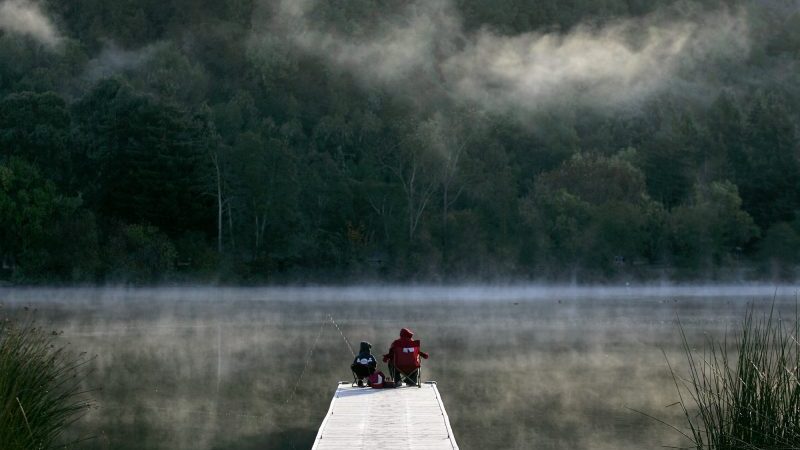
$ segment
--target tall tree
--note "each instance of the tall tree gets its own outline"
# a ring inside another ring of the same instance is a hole
[[[744,209],[750,213],[758,225],[765,228],[773,223],[792,220],[795,212],[800,206],[800,143],[792,116],[784,102],[775,95],[763,94],[757,97],[748,114],[742,154],[735,159],[736,180],[741,190]]]
[[[93,91],[75,107],[89,160],[86,176],[94,182],[94,189],[90,197],[96,208],[106,216],[131,223],[147,223],[173,234],[184,230],[208,230],[213,228],[213,207],[204,192],[204,180],[210,167],[204,147],[209,143],[203,139],[203,127],[189,114],[172,105],[160,103],[149,96],[137,94],[128,86],[118,80],[108,80],[98,84]]]
[[[50,179],[65,187],[73,181],[71,170],[73,162],[72,144],[70,138],[71,118],[65,101],[55,93],[50,92],[44,93],[22,92],[8,95],[0,101],[0,151],[2,156],[16,156],[24,159],[43,169]]]

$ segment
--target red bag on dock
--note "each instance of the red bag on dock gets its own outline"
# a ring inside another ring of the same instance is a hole
[[[395,384],[392,380],[387,380],[384,374],[380,371],[376,371],[368,377],[369,386],[375,389],[394,388]]]

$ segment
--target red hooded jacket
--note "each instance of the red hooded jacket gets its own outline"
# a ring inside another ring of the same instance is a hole
[[[387,354],[383,355],[383,362],[385,363],[391,361],[396,350],[397,351],[403,351],[400,349],[410,346],[412,343],[413,332],[407,328],[403,328],[400,332],[400,338],[393,341]],[[420,350],[419,355],[424,358],[428,360],[429,354]]]

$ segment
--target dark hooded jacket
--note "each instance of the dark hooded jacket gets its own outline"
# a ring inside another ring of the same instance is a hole
[[[412,343],[413,333],[410,329],[406,328],[402,328],[400,332],[400,338],[392,342],[388,353],[382,356],[383,362],[391,362],[396,351],[403,351],[400,349],[411,346]],[[430,356],[426,353],[421,351],[420,350],[419,355],[426,359]]]
[[[359,353],[353,361],[353,365],[360,365],[369,367],[369,372],[372,373],[375,369],[377,365],[377,361],[371,353],[371,344],[367,342],[363,341],[360,344],[360,348]]]

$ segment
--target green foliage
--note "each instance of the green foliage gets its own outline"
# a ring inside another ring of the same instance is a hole
[[[53,183],[43,178],[36,167],[13,156],[7,163],[0,165],[0,253],[4,259],[12,261],[19,268],[13,275],[19,279],[53,279],[65,281],[87,281],[94,279],[94,270],[97,264],[97,237],[93,215],[81,209],[81,198],[61,196]]]
[[[183,105],[191,106],[201,104],[205,101],[209,87],[208,75],[202,65],[172,45],[164,45],[154,50],[152,55],[144,64],[143,68],[132,75],[131,83],[143,91],[154,93],[163,99]]]
[[[791,220],[795,211],[800,207],[800,157],[798,157],[798,139],[794,120],[784,102],[775,95],[764,95],[756,98],[747,118],[745,133],[745,145],[736,161],[737,182],[740,186],[745,208],[751,212],[757,224],[763,226],[782,220]]]
[[[110,237],[105,249],[106,270],[110,280],[117,282],[152,283],[168,279],[173,275],[176,268],[178,254],[174,245],[166,235],[153,226],[135,225],[122,225]]]
[[[537,191],[563,189],[592,204],[597,205],[615,201],[619,202],[634,203],[639,202],[645,195],[645,176],[628,161],[620,157],[606,158],[577,154],[558,169],[541,175],[537,182]]]
[[[598,270],[607,277],[641,259],[654,263],[661,255],[662,247],[659,241],[663,235],[666,213],[661,205],[647,197],[644,175],[628,161],[634,156],[630,151],[611,157],[577,155],[552,172],[543,173],[537,181],[535,198],[523,210],[528,222],[534,224],[534,234],[543,233],[547,238],[538,245],[539,251],[550,255],[551,264],[557,267],[566,264],[578,269]]]
[[[13,450],[41,449],[52,448],[59,443],[59,438],[65,429],[82,415],[91,404],[81,386],[83,380],[82,367],[86,359],[81,355],[75,356],[63,347],[57,346],[55,336],[47,334],[32,322],[16,324],[4,318],[0,323],[0,439],[4,449]]]
[[[197,279],[202,280],[214,279],[217,275],[220,264],[220,256],[216,251],[214,247],[207,242],[206,236],[202,233],[194,232],[196,233],[186,233],[174,241],[175,250],[177,255],[176,270],[187,279]]]
[[[691,191],[695,170],[697,169],[698,147],[701,143],[699,133],[692,118],[683,116],[661,126],[653,138],[646,146],[640,154],[642,168],[647,180],[648,191],[653,198],[669,208],[685,202]]]
[[[13,156],[24,159],[36,165],[51,175],[54,181],[65,183],[69,181],[72,158],[69,139],[71,120],[65,100],[51,92],[40,94],[29,92],[22,92],[8,95],[0,101],[0,149],[2,156]]]
[[[578,263],[578,259],[581,253],[582,245],[581,234],[591,219],[591,205],[577,197],[563,190],[559,190],[549,195],[539,197],[536,202],[537,208],[543,219],[545,234],[548,238],[549,253],[555,258],[555,263],[563,264]]]
[[[780,279],[793,280],[795,275],[794,270],[797,265],[800,264],[800,232],[790,224],[785,222],[781,222],[773,225],[767,230],[763,239],[759,244],[759,255],[762,260],[762,270]]]
[[[759,230],[748,213],[741,209],[742,201],[739,197],[736,186],[727,181],[713,183],[709,186],[696,186],[693,204],[679,207],[672,211],[670,222],[670,232],[675,260],[679,266],[692,268],[707,267],[723,264],[729,264],[749,241],[758,236]]]
[[[203,133],[202,123],[173,105],[161,103],[148,96],[135,93],[128,85],[116,80],[109,80],[99,83],[76,107],[76,115],[79,121],[87,159],[83,172],[90,190],[87,195],[90,206],[109,218],[132,222],[147,222],[169,232],[209,230],[213,215],[210,196],[205,195],[204,181],[210,168],[210,162],[202,150],[210,143]]]
[[[583,106],[566,101],[528,113],[477,108],[448,87],[446,45],[463,46],[460,37],[433,50],[437,63],[421,70],[435,75],[406,86],[372,80],[349,65],[332,64],[322,55],[297,48],[321,44],[308,34],[309,42],[294,42],[276,14],[278,2],[165,0],[68,2],[47,0],[41,4],[65,39],[57,52],[10,32],[0,36],[0,67],[0,252],[2,276],[21,281],[153,281],[176,277],[204,277],[264,281],[311,277],[371,276],[427,279],[479,277],[613,279],[678,268],[687,277],[702,277],[720,268],[758,266],[763,273],[789,279],[797,272],[794,217],[800,209],[800,80],[797,69],[798,13],[780,2],[732,2],[748,11],[750,55],[708,63],[705,81],[714,87],[673,80],[675,85],[624,107]],[[498,35],[549,34],[554,40],[578,27],[589,30],[654,13],[665,20],[730,4],[726,1],[501,1],[453,0],[449,5],[468,36],[487,29]],[[415,4],[361,0],[317,2],[308,19],[356,43],[408,18]]]

